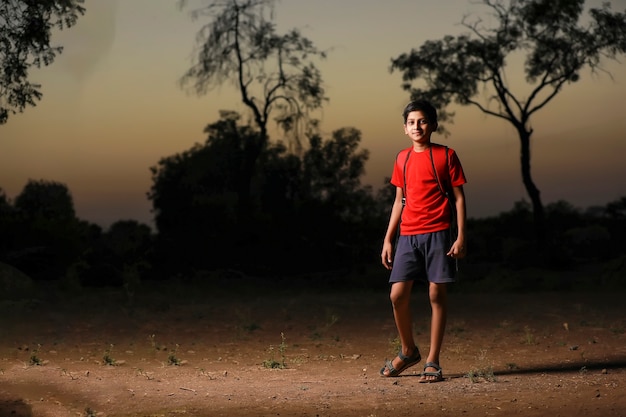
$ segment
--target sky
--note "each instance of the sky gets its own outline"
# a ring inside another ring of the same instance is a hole
[[[51,66],[31,72],[30,80],[42,84],[43,100],[0,125],[0,188],[13,200],[30,179],[61,182],[71,191],[78,218],[106,227],[118,220],[134,220],[153,225],[151,204],[146,195],[152,184],[150,169],[162,158],[180,153],[206,140],[203,127],[218,120],[220,110],[246,111],[232,86],[225,85],[200,97],[180,87],[179,80],[191,63],[196,32],[205,21],[192,21],[188,9],[179,9],[177,0],[86,0],[87,12],[73,28],[55,34],[53,41],[66,48]],[[378,189],[391,174],[395,153],[411,144],[403,132],[401,112],[410,97],[401,89],[401,74],[389,71],[391,59],[420,46],[424,42],[464,32],[459,23],[465,14],[485,18],[487,9],[470,0],[282,0],[277,3],[275,17],[280,33],[296,27],[320,49],[329,50],[328,59],[318,63],[330,101],[319,115],[322,131],[327,135],[341,127],[355,127],[362,132],[361,147],[371,152],[363,182]],[[626,135],[626,64],[608,61],[604,66],[608,73],[583,71],[580,82],[566,86],[560,94],[532,118],[532,174],[545,205],[562,199],[581,209],[608,203],[626,195]],[[469,182],[465,187],[469,218],[481,218],[510,210],[517,201],[528,198],[520,177],[519,140],[510,124],[484,114],[474,107],[458,107],[448,137],[434,135],[432,140],[452,147],[459,155]],[[525,92],[522,73],[514,68],[507,73],[515,92],[524,97]],[[626,11],[626,0],[613,1],[613,11]],[[587,1],[587,5],[601,5],[601,1]]]

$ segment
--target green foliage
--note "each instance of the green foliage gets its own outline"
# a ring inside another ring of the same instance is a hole
[[[388,350],[390,354],[395,355],[401,350],[402,346],[400,339],[397,336],[390,339],[389,340],[389,350]]]
[[[40,366],[44,364],[44,362],[39,356],[39,351],[42,345],[38,344],[36,349],[33,350],[30,356],[29,360],[29,364],[32,366]]]
[[[275,357],[275,346],[270,346],[268,350],[271,357],[263,361],[263,367],[270,369],[283,369],[287,368],[285,355],[287,346],[285,342],[286,340],[284,333],[281,332],[281,342],[278,346],[278,350],[280,355],[280,359],[278,361]]]
[[[176,344],[174,349],[171,350],[168,356],[168,362],[167,360],[168,365],[179,366],[182,364],[182,361],[178,358],[177,353],[179,346],[180,345]]]
[[[108,348],[105,351],[103,357],[103,363],[104,365],[113,366],[117,365],[117,361],[116,360],[112,355],[112,353],[114,345],[110,344]]]
[[[471,369],[465,376],[473,383],[476,383],[482,380],[489,382],[497,382],[497,379],[495,375],[494,371],[492,367],[488,367],[484,368]]]
[[[528,345],[533,345],[537,344],[536,335],[535,337],[534,330],[529,327],[530,326],[525,326],[524,328],[524,332],[523,343],[527,344]]]
[[[238,333],[243,335],[247,335],[257,330],[261,329],[261,327],[255,320],[255,319],[249,311],[243,311],[239,309],[235,309],[234,314],[237,318],[238,323],[237,328]]]
[[[62,47],[51,45],[51,34],[54,29],[61,30],[73,26],[85,11],[83,6],[84,0],[61,0],[39,1],[17,0],[3,0],[0,4],[0,77],[0,125],[6,123],[10,114],[21,112],[28,106],[34,106],[42,97],[41,86],[30,82],[28,78],[29,70],[33,67],[47,66],[52,63],[57,55],[62,52]]]
[[[478,366],[475,367],[469,370],[467,374],[465,375],[472,383],[476,383],[482,380],[489,382],[496,382],[497,380],[492,365],[487,363],[487,350],[481,350],[477,356],[477,360]]]

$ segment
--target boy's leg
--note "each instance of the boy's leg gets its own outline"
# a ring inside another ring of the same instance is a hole
[[[412,356],[416,348],[416,346],[413,335],[411,310],[410,309],[410,297],[413,284],[413,281],[406,281],[402,282],[396,282],[391,285],[390,298],[392,304],[394,317],[400,340],[402,353],[408,357]],[[394,368],[398,369],[402,367],[403,363],[402,359],[395,357],[392,362]],[[387,369],[383,374],[388,375]]]
[[[447,285],[430,282],[429,285],[429,297],[432,311],[431,324],[430,349],[426,363],[431,362],[439,364],[439,357],[443,340],[447,316]],[[436,380],[435,376],[422,376],[421,379],[427,381]],[[427,367],[424,372],[436,372],[437,368]]]

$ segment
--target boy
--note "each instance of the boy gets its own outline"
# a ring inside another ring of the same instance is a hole
[[[395,322],[402,347],[396,358],[387,361],[380,371],[381,376],[393,378],[422,359],[413,337],[410,304],[410,296],[414,281],[418,279],[427,279],[431,311],[430,350],[419,382],[437,382],[443,380],[442,369],[438,363],[447,318],[447,283],[455,282],[456,260],[465,256],[465,229],[466,213],[463,186],[466,182],[462,167],[454,150],[431,142],[431,135],[438,127],[436,110],[427,100],[411,101],[403,110],[404,132],[412,140],[412,147],[399,153],[390,182],[396,186],[396,195],[384,241],[381,257],[383,266],[391,271],[389,281],[391,285],[390,296]],[[449,202],[444,192],[448,187],[452,187],[453,203]],[[451,235],[452,218],[456,218],[457,236]],[[393,241],[399,224],[400,230],[394,255]],[[447,167],[442,172],[435,165]]]

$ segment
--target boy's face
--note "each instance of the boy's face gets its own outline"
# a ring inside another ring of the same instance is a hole
[[[413,111],[408,114],[406,122],[404,125],[405,134],[409,136],[413,142],[422,143],[429,143],[431,134],[436,130],[436,123],[431,122],[423,112],[419,111]]]

